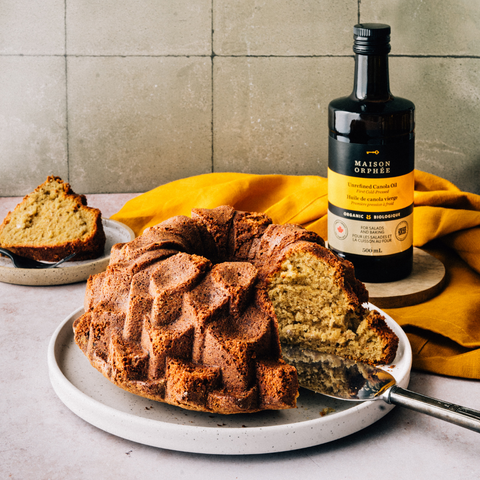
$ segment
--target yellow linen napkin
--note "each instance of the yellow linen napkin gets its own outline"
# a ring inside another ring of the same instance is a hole
[[[463,192],[450,182],[434,175],[415,170],[414,246],[423,247],[443,261],[447,270],[447,283],[445,289],[436,297],[420,305],[386,310],[407,332],[414,352],[414,368],[446,375],[480,379],[480,195]],[[213,208],[220,205],[230,205],[239,210],[263,212],[269,215],[275,223],[296,223],[316,232],[327,240],[327,178],[315,176],[260,175],[233,173],[213,173],[183,179],[160,186],[127,202],[121,210],[110,218],[129,225],[138,236],[143,230],[175,215],[190,215],[192,208]]]
[[[175,215],[190,215],[192,208],[212,208],[222,205],[230,205],[239,210],[263,212],[269,215],[275,223],[287,223],[310,224],[316,222],[327,213],[327,178],[308,176],[259,175],[235,173],[213,173],[182,179],[160,186],[129,201],[112,219],[122,222],[130,226],[138,236],[145,228],[152,226]]]

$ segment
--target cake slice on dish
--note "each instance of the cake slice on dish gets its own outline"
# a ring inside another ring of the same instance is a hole
[[[67,183],[55,176],[49,176],[46,181],[29,194],[17,205],[13,211],[8,213],[0,227],[0,246],[22,256],[36,260],[53,262],[58,261],[73,253],[75,261],[97,258],[104,254],[105,236],[99,209],[88,207],[86,197],[75,193]]]

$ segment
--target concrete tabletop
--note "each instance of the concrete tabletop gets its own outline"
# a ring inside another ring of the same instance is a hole
[[[290,452],[243,456],[191,454],[155,448],[132,442],[109,434],[89,424],[70,411],[57,396],[50,383],[47,362],[47,348],[53,333],[62,320],[83,304],[85,282],[61,286],[32,287],[0,283],[0,419],[0,478],[24,480],[62,479],[201,479],[215,480],[236,479],[344,479],[480,479],[480,437],[477,433],[398,407],[374,424],[352,435],[330,443]],[[480,382],[432,375],[412,371],[410,390],[480,410]],[[100,208],[107,218],[118,210],[134,194],[87,195],[89,205]],[[0,198],[0,220],[22,199],[16,197]]]

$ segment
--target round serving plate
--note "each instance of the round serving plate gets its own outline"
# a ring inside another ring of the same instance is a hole
[[[103,256],[92,260],[66,262],[55,268],[43,269],[31,269],[15,268],[11,260],[5,257],[0,257],[0,281],[6,283],[30,286],[41,286],[62,285],[79,282],[87,280],[89,276],[102,272],[107,268],[110,260],[110,253],[114,244],[129,242],[135,238],[135,234],[131,228],[120,222],[108,219],[102,219],[104,229],[106,237],[105,247]]]
[[[64,404],[77,415],[91,424],[109,433],[138,443],[165,449],[194,453],[232,455],[260,454],[295,450],[330,442],[362,430],[385,416],[394,407],[382,401],[373,401],[360,403],[337,400],[302,389],[297,402],[297,408],[278,411],[268,411],[251,414],[227,415],[190,411],[137,396],[125,391],[111,383],[91,365],[74,341],[72,324],[83,312],[83,308],[79,308],[66,318],[58,327],[51,339],[48,351],[48,361],[50,380],[55,391]],[[393,319],[369,303],[369,308],[378,310],[384,315],[389,326],[399,338],[399,346],[395,360],[391,365],[383,367],[395,376],[398,385],[408,387],[412,362],[411,348],[405,333]]]

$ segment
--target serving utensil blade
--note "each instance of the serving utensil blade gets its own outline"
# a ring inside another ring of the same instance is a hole
[[[394,376],[381,368],[341,357],[288,345],[282,345],[282,353],[285,361],[294,366],[297,370],[300,386],[324,395],[348,401],[365,401],[380,400],[387,403],[405,407],[437,418],[480,433],[480,411],[451,403],[413,392],[397,385]]]

